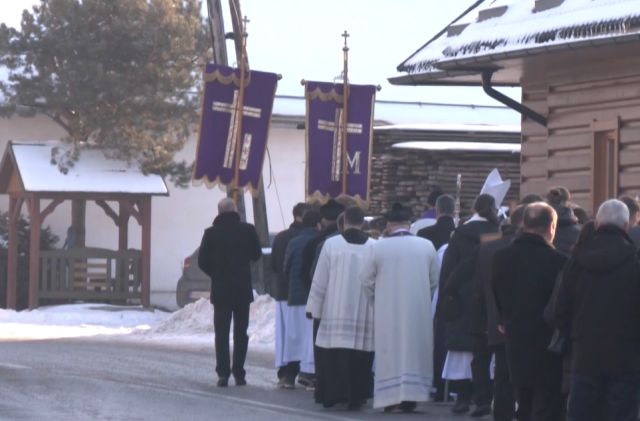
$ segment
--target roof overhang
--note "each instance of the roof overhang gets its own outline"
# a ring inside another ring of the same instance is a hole
[[[395,85],[466,86],[482,86],[482,72],[488,70],[494,70],[493,86],[521,86],[524,68],[529,63],[540,59],[545,56],[551,56],[568,53],[576,54],[587,49],[622,46],[628,46],[632,43],[640,42],[640,32],[622,35],[584,40],[576,40],[571,42],[538,46],[529,48],[495,53],[490,52],[481,55],[443,60],[434,65],[433,70],[408,74],[389,78],[390,83]]]

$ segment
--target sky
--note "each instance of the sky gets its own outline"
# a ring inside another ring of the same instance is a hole
[[[457,0],[446,2],[436,0],[241,0],[242,14],[248,16],[248,51],[251,67],[258,70],[272,71],[282,75],[277,91],[279,95],[303,95],[303,88],[300,84],[301,79],[331,81],[341,73],[343,65],[343,39],[341,35],[346,29],[349,33],[349,78],[352,83],[381,85],[382,89],[377,95],[378,100],[417,101],[443,103],[498,104],[483,93],[480,87],[432,87],[394,86],[388,83],[387,78],[398,75],[396,67],[467,8],[473,0]],[[39,0],[3,0],[0,6],[0,19],[9,26],[18,27],[22,10],[36,4]],[[520,90],[513,88],[504,90],[508,95],[518,98]],[[232,44],[228,43],[230,62],[234,61]],[[225,31],[231,31],[231,22],[225,19]],[[223,6],[228,8],[228,1],[222,0]]]

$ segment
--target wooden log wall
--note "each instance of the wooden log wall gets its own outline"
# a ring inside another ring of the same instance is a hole
[[[521,194],[540,193],[555,185],[563,185],[571,191],[573,200],[592,214],[594,205],[592,197],[593,173],[593,159],[603,159],[592,155],[592,146],[594,135],[594,124],[619,124],[619,142],[618,195],[637,195],[640,190],[640,59],[619,55],[610,58],[602,57],[590,64],[555,66],[553,72],[549,72],[544,80],[526,80],[523,84],[523,103],[544,115],[548,116],[548,128],[543,127],[525,118],[522,124],[522,165]]]
[[[520,133],[489,133],[439,132],[387,130],[374,132],[371,177],[371,199],[368,213],[374,215],[386,212],[394,202],[399,202],[411,207],[416,219],[427,207],[428,195],[436,185],[441,187],[445,193],[454,195],[457,173],[462,174],[461,215],[468,215],[475,199],[479,193],[486,177],[493,168],[498,168],[503,178],[512,180],[512,186],[508,193],[507,200],[515,200],[519,197],[520,161],[519,154],[488,152],[473,152],[433,151],[393,148],[394,143],[409,141],[473,141],[519,143]]]

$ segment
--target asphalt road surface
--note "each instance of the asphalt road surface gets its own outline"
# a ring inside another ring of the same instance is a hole
[[[56,340],[0,343],[0,420],[235,420],[351,420],[374,419],[466,420],[466,417],[452,416],[448,405],[428,404],[419,405],[417,414],[384,414],[368,406],[359,412],[349,412],[341,408],[325,410],[313,402],[312,392],[300,388],[293,390],[280,390],[275,388],[275,371],[272,367],[272,356],[250,353],[246,367],[248,386],[237,387],[219,388],[215,386],[213,349],[187,351],[158,345],[127,343],[107,339],[83,340]]]

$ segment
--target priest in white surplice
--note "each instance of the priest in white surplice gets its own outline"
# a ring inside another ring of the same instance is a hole
[[[336,404],[345,403],[349,410],[357,410],[372,396],[373,384],[373,375],[372,370],[374,345],[373,328],[373,303],[364,293],[359,277],[363,262],[374,242],[361,229],[364,222],[364,212],[356,206],[348,208],[344,213],[344,229],[341,233],[326,240],[321,250],[314,274],[306,310],[315,319],[320,321],[316,342],[316,386],[315,395],[316,401],[326,407],[331,407]]]
[[[414,236],[409,232],[411,212],[397,203],[387,215],[388,224],[385,237],[374,244],[369,258],[361,275],[364,291],[374,302],[375,365],[374,408],[383,408],[387,411],[401,410],[405,412],[414,411],[417,402],[428,400],[433,378],[433,327],[431,307],[432,294],[438,284],[440,266],[433,244],[428,240]]]

